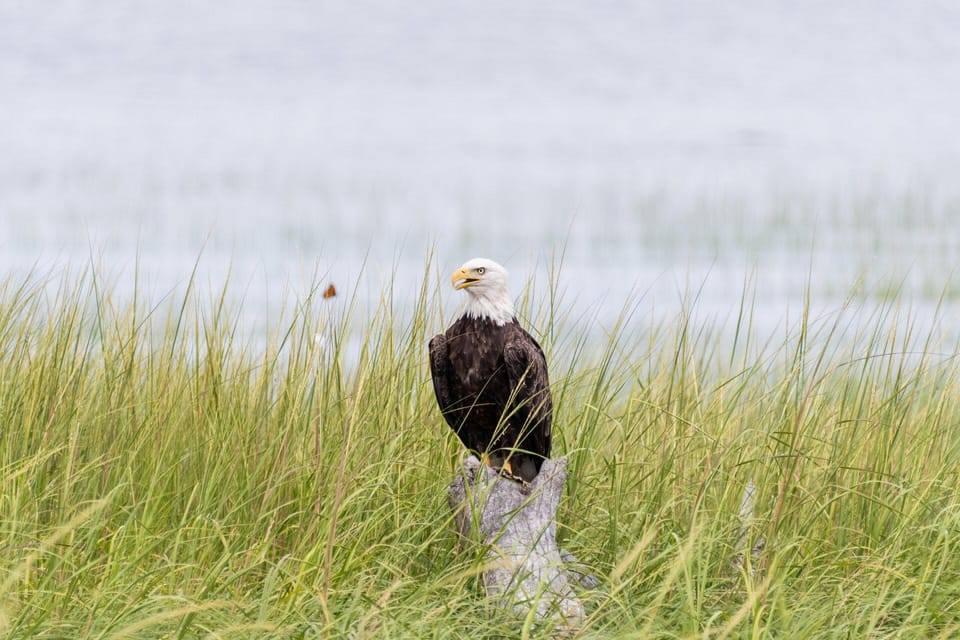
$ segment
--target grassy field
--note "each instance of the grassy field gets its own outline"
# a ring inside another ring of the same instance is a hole
[[[481,591],[482,550],[459,547],[445,493],[464,453],[435,406],[426,359],[426,340],[442,327],[439,285],[430,278],[416,300],[395,301],[387,294],[377,308],[364,312],[348,295],[324,300],[322,285],[270,324],[266,337],[245,335],[229,287],[210,296],[195,289],[151,308],[141,300],[113,300],[110,287],[91,274],[7,280],[0,288],[0,630],[8,638],[452,638],[550,637],[550,632],[497,616]],[[521,299],[522,315],[548,351],[556,407],[555,454],[569,456],[571,474],[559,514],[559,539],[600,578],[600,588],[582,594],[589,616],[577,638],[810,638],[952,637],[960,632],[960,387],[955,346],[922,334],[896,299],[815,319],[804,317],[784,336],[758,343],[751,332],[749,295],[733,327],[698,326],[687,313],[655,327],[638,319],[643,300],[632,300],[602,339],[584,337],[551,287]],[[765,543],[737,569],[742,494],[751,480],[757,490],[743,546]]]

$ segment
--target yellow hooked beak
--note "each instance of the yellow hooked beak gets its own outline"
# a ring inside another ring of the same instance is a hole
[[[472,278],[468,270],[464,268],[460,268],[454,272],[451,278],[451,282],[454,288],[458,290],[468,287],[477,282],[478,278]]]

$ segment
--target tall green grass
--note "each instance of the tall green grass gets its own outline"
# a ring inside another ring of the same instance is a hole
[[[261,335],[246,334],[229,285],[211,294],[191,286],[180,298],[148,304],[138,298],[118,300],[95,273],[7,279],[0,289],[0,630],[8,638],[457,638],[548,637],[550,632],[502,619],[481,593],[482,551],[458,545],[445,493],[464,453],[436,409],[426,361],[426,342],[443,324],[439,282],[429,276],[413,300],[396,301],[390,291],[369,311],[349,295],[323,300],[319,282]],[[589,614],[579,638],[951,637],[960,632],[960,388],[955,345],[937,344],[894,299],[874,308],[846,308],[824,318],[803,317],[782,337],[758,343],[752,329],[749,285],[732,330],[697,322],[690,308],[674,320],[651,326],[644,318],[642,297],[627,302],[617,324],[589,337],[578,329],[586,323],[557,293],[558,266],[545,289],[529,286],[519,309],[549,353],[556,407],[555,454],[569,456],[571,475],[559,515],[561,542],[600,578],[600,588],[582,594]],[[757,488],[755,513],[746,532],[748,549],[762,539],[764,547],[735,569],[742,493],[751,478]]]

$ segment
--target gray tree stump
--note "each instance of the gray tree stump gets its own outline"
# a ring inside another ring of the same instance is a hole
[[[501,476],[472,455],[463,462],[463,473],[449,485],[448,496],[461,535],[486,546],[483,582],[486,593],[494,598],[500,608],[523,618],[533,612],[537,620],[550,620],[560,628],[575,629],[584,621],[584,606],[572,588],[572,582],[587,587],[595,586],[596,580],[581,571],[566,569],[563,561],[576,563],[572,555],[558,548],[556,541],[556,514],[567,476],[565,458],[544,461],[539,474],[527,486]]]

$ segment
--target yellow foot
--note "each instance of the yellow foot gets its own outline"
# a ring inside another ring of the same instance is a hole
[[[500,471],[501,476],[512,480],[521,482],[525,485],[527,484],[525,480],[519,474],[514,471],[513,466],[509,460],[504,462],[504,463]]]
[[[485,452],[480,454],[480,459],[483,464],[491,468],[501,476],[509,479],[526,483],[521,476],[514,471],[513,466],[509,460],[505,461],[499,468],[494,464],[489,454]]]

